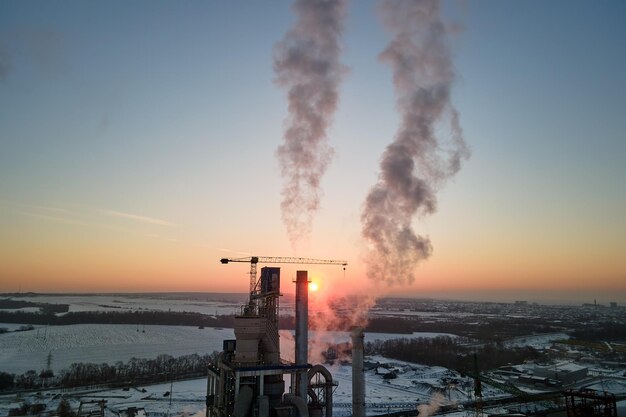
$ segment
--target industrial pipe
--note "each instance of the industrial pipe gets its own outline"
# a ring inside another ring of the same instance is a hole
[[[326,411],[325,413],[325,417],[333,417],[333,390],[334,386],[332,381],[332,375],[328,369],[321,365],[315,364],[308,372],[308,378],[310,383],[315,374],[319,372],[323,376],[325,380],[324,394],[326,403],[325,406]]]
[[[364,363],[364,338],[363,329],[359,327],[354,327],[351,333],[352,345],[352,417],[365,417],[365,386]]]
[[[298,396],[291,394],[283,394],[283,401],[291,404],[295,406],[298,412],[299,417],[309,417],[308,409],[306,401]]]
[[[295,341],[295,361],[296,365],[306,365],[308,361],[308,275],[307,271],[297,271],[296,280],[296,318]],[[306,402],[308,391],[308,380],[306,370],[298,372],[296,383],[296,394]]]
[[[248,414],[252,403],[253,395],[253,391],[251,387],[245,384],[240,390],[235,400],[233,413],[233,417],[246,417]]]

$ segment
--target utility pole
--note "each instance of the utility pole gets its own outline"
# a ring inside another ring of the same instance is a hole
[[[170,385],[170,390],[169,403],[169,407],[171,408],[173,392],[173,375],[171,376]]]

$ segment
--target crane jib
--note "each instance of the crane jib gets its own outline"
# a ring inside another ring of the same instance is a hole
[[[239,262],[255,264],[260,263],[283,263],[306,264],[317,264],[336,265],[347,266],[347,261],[341,260],[330,260],[306,258],[290,257],[261,257],[253,256],[255,257],[235,258],[221,258],[220,261],[223,264],[227,264],[230,262]]]

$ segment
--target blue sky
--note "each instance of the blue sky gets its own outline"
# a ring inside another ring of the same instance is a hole
[[[69,290],[79,285],[76,270],[63,266],[75,261],[81,270],[115,264],[115,285],[101,285],[82,289],[136,289],[146,285],[154,271],[136,265],[169,252],[172,261],[159,263],[169,284],[157,288],[186,290],[245,289],[246,283],[223,285],[224,270],[211,260],[230,254],[224,249],[264,255],[293,254],[280,219],[280,174],[274,152],[282,140],[286,106],[285,93],[273,84],[272,50],[295,20],[287,2],[195,1],[122,1],[92,2],[11,0],[0,3],[0,227],[4,232],[0,238],[0,290],[10,290],[17,285],[34,290]],[[439,212],[427,218],[415,219],[414,227],[432,239],[434,255],[421,265],[412,292],[506,290],[540,291],[543,285],[575,292],[597,285],[626,301],[626,268],[620,258],[626,248],[626,117],[626,3],[622,1],[495,1],[444,2],[446,16],[465,28],[451,39],[457,76],[453,96],[472,155],[460,172],[439,194]],[[296,255],[351,260],[354,280],[363,275],[359,218],[364,197],[377,178],[379,157],[396,132],[398,122],[390,69],[376,58],[389,40],[377,18],[375,1],[352,1],[349,6],[342,60],[350,69],[340,89],[340,102],[329,137],[336,154],[323,180],[322,208],[315,218],[312,236]],[[176,270],[181,275],[179,287],[171,284]],[[164,220],[170,227],[137,218]],[[131,277],[136,286],[126,286],[122,277]]]

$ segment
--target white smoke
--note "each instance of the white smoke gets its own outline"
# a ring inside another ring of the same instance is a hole
[[[340,63],[340,37],[342,32],[347,0],[297,0],[292,7],[298,18],[294,27],[287,32],[283,40],[276,45],[274,63],[277,84],[287,90],[289,114],[287,118],[283,144],[278,148],[277,153],[284,182],[281,205],[283,221],[287,229],[288,236],[294,249],[299,239],[309,236],[312,226],[312,217],[319,208],[321,194],[320,181],[330,162],[333,152],[327,141],[327,131],[338,103],[338,87],[346,68]]]
[[[386,0],[381,3],[380,11],[383,24],[392,36],[392,40],[378,58],[391,66],[401,122],[393,142],[388,145],[381,158],[379,179],[366,198],[362,214],[362,234],[368,243],[369,253],[367,257],[368,275],[373,280],[402,284],[411,283],[414,278],[414,269],[417,263],[432,253],[430,238],[414,233],[412,222],[416,215],[427,215],[436,211],[436,191],[460,169],[462,160],[470,155],[464,140],[457,112],[452,104],[450,95],[454,77],[451,55],[447,40],[449,32],[441,17],[440,2],[435,0]],[[439,133],[446,124],[450,133],[443,139]]]
[[[417,406],[418,417],[428,417],[434,415],[441,407],[441,406],[446,404],[447,402],[444,396],[439,393],[435,393],[431,398],[428,404],[421,404]]]
[[[200,410],[196,410],[195,407],[189,406],[185,406],[182,410],[178,412],[177,416],[180,417],[206,417],[206,407]]]

